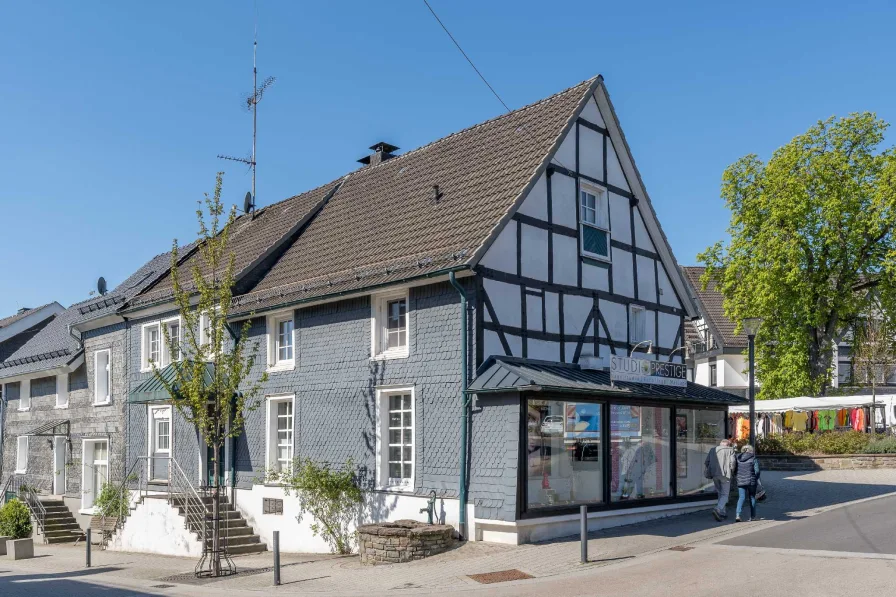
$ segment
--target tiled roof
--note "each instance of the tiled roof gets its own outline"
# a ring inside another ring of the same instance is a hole
[[[715,280],[710,280],[705,290],[702,290],[701,278],[705,271],[705,267],[695,266],[684,266],[682,269],[689,284],[698,301],[702,316],[706,319],[717,338],[717,343],[722,348],[742,348],[748,345],[747,337],[741,334],[735,335],[736,324],[724,315],[723,296],[717,289]]]
[[[253,216],[242,215],[236,219],[230,232],[229,247],[235,258],[234,274],[237,281],[280,244],[288,241],[290,236],[313,215],[342,180],[336,180],[322,186],[257,210]],[[173,291],[173,280],[170,273],[160,278],[157,283],[130,301],[128,307],[139,307],[170,299]],[[182,286],[186,289],[192,288],[192,268],[197,265],[203,273],[207,273],[206,263],[198,250],[181,252],[185,256],[179,265]]]
[[[249,293],[235,298],[235,313],[268,308],[282,303],[311,299],[467,266],[530,183],[580,105],[585,101],[598,81],[597,77],[531,105],[464,130],[381,163],[365,167],[349,175],[306,229]],[[439,197],[435,198],[433,185],[438,185]]]
[[[81,353],[77,339],[70,333],[70,327],[74,324],[106,315],[114,311],[119,304],[128,297],[132,296],[156,279],[158,275],[167,270],[170,263],[170,252],[154,257],[114,289],[105,295],[92,298],[73,305],[56,315],[50,320],[35,327],[23,336],[25,341],[14,344],[8,343],[0,344],[0,377],[4,378],[17,375],[52,369],[69,363]]]
[[[584,369],[576,365],[509,357],[491,357],[480,367],[475,380],[470,384],[469,391],[476,393],[515,391],[538,391],[587,394],[607,398],[611,400],[646,399],[675,402],[687,401],[721,405],[742,404],[744,399],[725,392],[690,382],[686,388],[618,381],[611,385],[610,372],[603,370]]]
[[[49,303],[36,308],[28,308],[20,310],[16,314],[0,319],[0,330],[26,317],[31,314],[48,306],[53,303]]]

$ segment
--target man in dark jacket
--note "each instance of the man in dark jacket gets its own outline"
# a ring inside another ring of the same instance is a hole
[[[742,522],[741,513],[746,497],[750,498],[750,521],[756,518],[756,490],[760,475],[759,463],[752,446],[746,444],[735,458],[734,469],[734,476],[737,483],[739,495],[736,510],[736,522]]]

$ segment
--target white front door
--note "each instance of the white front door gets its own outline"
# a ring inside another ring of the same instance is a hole
[[[149,437],[150,448],[149,453],[151,457],[150,466],[150,478],[154,480],[167,480],[171,453],[171,410],[169,406],[160,408],[150,408],[150,419]]]
[[[65,437],[57,436],[54,439],[54,476],[53,493],[56,495],[63,495],[65,492],[65,464],[66,444]]]

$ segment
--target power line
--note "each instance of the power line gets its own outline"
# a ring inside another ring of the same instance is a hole
[[[422,0],[434,17],[470,65],[485,84],[506,110],[508,112],[512,111],[491,85],[475,65],[445,25],[441,20],[427,0]]]

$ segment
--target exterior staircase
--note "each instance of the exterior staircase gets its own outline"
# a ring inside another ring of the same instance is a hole
[[[79,525],[71,512],[61,499],[48,498],[40,500],[45,510],[42,532],[46,543],[73,543],[84,536]]]
[[[259,536],[238,511],[233,506],[226,497],[226,492],[222,490],[220,509],[219,540],[220,546],[225,547],[228,555],[240,555],[265,552],[267,548],[266,544],[261,541]],[[172,506],[179,508],[180,514],[186,517],[191,531],[201,538],[203,533],[202,522],[186,515],[184,499],[172,496],[171,501]],[[213,541],[212,536],[213,497],[209,496],[200,497],[206,507],[206,545],[211,546]]]

